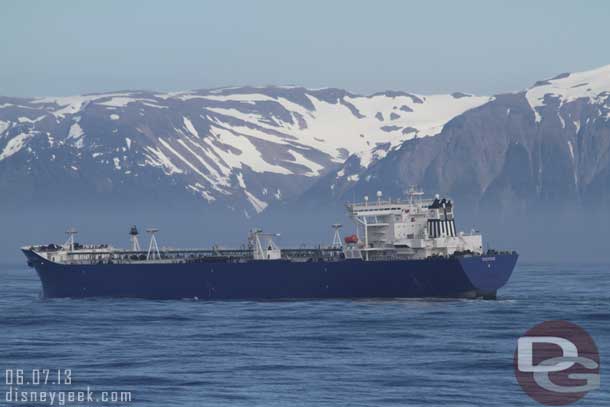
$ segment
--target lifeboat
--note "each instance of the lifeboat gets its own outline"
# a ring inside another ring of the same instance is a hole
[[[357,235],[353,234],[354,235],[346,236],[344,239],[345,243],[348,244],[357,244],[359,239]]]

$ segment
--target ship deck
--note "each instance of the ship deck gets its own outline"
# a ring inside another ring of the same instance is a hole
[[[151,257],[147,251],[134,251],[110,248],[102,245],[72,251],[58,250],[44,246],[35,246],[22,249],[33,251],[50,261],[65,264],[123,264],[144,263],[148,264],[159,263],[193,263],[216,262],[247,262],[254,259],[252,250],[246,249],[163,249]],[[343,252],[341,248],[299,248],[297,249],[281,249],[281,260],[299,262],[312,261],[337,261],[343,259]]]

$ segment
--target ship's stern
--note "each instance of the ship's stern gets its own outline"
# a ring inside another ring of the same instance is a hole
[[[518,257],[516,252],[489,252],[480,256],[465,256],[459,258],[459,262],[462,269],[470,281],[475,290],[478,297],[489,299],[495,299],[497,295],[497,291],[507,283],[514,270]]]

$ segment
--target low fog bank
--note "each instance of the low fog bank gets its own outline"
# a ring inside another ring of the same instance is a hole
[[[603,211],[563,210],[546,208],[527,215],[519,214],[498,216],[496,212],[486,211],[470,212],[458,208],[456,215],[456,225],[460,231],[469,232],[473,229],[482,232],[485,248],[515,250],[520,254],[521,261],[536,262],[610,262],[610,242],[607,237],[610,232],[610,216]],[[272,214],[265,214],[265,224],[274,225],[275,229],[291,234],[302,235],[304,241],[328,244],[332,241],[331,223],[343,223],[343,235],[354,233],[353,223],[345,214],[343,209],[335,208],[328,210],[306,210],[298,212],[279,210]]]
[[[146,247],[149,239],[144,230],[149,227],[159,227],[158,242],[161,247],[209,247],[214,244],[224,247],[237,247],[246,243],[248,231],[258,226],[266,231],[282,234],[276,240],[280,246],[287,247],[326,245],[331,244],[333,233],[331,225],[335,223],[343,223],[342,235],[354,233],[354,227],[342,208],[330,208],[325,210],[277,209],[250,219],[245,219],[242,215],[229,211],[212,211],[194,207],[162,208],[149,208],[127,205],[110,208],[45,208],[4,211],[0,213],[0,263],[18,263],[24,261],[18,247],[32,244],[63,243],[66,239],[65,230],[72,225],[80,231],[76,241],[83,243],[108,243],[118,247],[129,247],[129,227],[134,224],[139,226],[141,246]],[[521,261],[562,262],[610,262],[609,242],[607,236],[610,229],[610,216],[604,212],[570,211],[559,212],[548,211],[526,216],[507,216],[499,217],[492,213],[466,213],[462,211],[457,213],[458,230],[468,231],[475,229],[483,232],[485,247],[517,250],[521,255]]]

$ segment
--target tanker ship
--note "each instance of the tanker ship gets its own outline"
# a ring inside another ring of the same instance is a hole
[[[355,233],[341,240],[341,224],[332,225],[335,234],[331,245],[308,248],[281,248],[273,241],[278,235],[257,229],[250,232],[246,245],[239,249],[179,249],[159,248],[156,240],[157,228],[146,229],[150,237],[147,250],[141,249],[136,226],[130,228],[130,249],[118,249],[106,244],[85,245],[75,242],[76,229],[67,230],[68,240],[63,244],[34,245],[21,248],[29,266],[35,269],[40,279],[44,297],[127,297],[157,299],[198,299],[205,300],[255,299],[350,298],[391,298],[434,297],[495,299],[498,290],[505,285],[512,273],[518,257],[515,251],[483,250],[482,236],[478,231],[461,232],[456,229],[453,201],[437,196],[425,200],[421,191],[410,189],[405,200],[384,200],[378,191],[376,199],[347,204],[346,208],[354,225]]]

